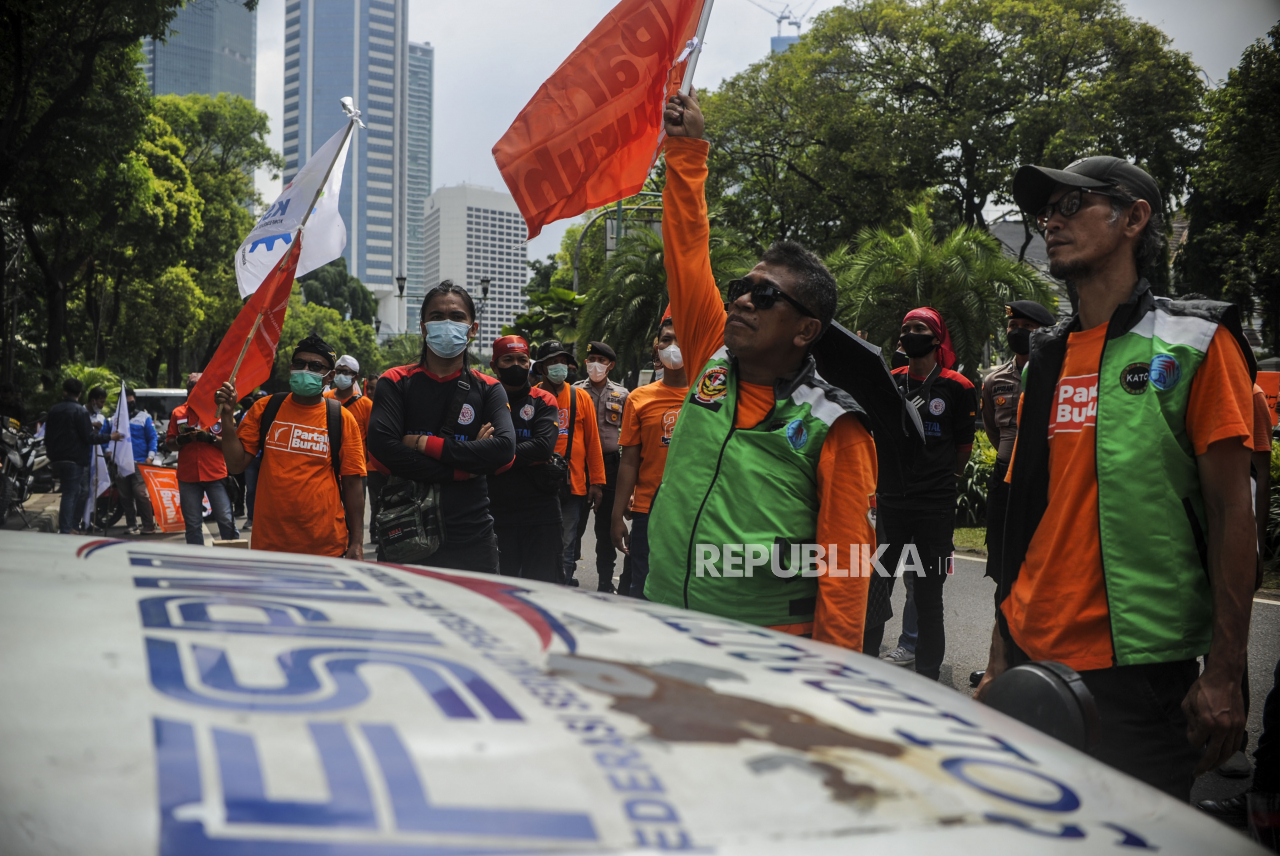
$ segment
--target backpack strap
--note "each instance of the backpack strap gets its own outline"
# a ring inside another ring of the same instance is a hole
[[[336,481],[340,490],[342,485],[340,471],[341,460],[342,430],[342,405],[334,399],[325,399],[327,429],[329,440],[332,466]]]
[[[570,469],[572,465],[572,450],[575,430],[576,416],[576,406],[577,396],[575,387],[569,386],[570,397],[570,401],[566,448],[564,458]]]
[[[265,457],[266,442],[272,425],[288,393],[281,392],[273,394],[264,408],[259,427],[259,446]]]

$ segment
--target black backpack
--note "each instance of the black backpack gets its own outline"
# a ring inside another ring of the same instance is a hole
[[[340,490],[342,485],[340,471],[342,432],[342,415],[341,404],[334,399],[325,398],[326,408],[326,419],[333,472]],[[284,400],[290,393],[281,392],[273,394],[265,407],[260,424],[260,446],[265,457],[266,445],[266,438]]]

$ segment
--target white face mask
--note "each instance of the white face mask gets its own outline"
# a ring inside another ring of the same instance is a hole
[[[334,384],[338,389],[342,389],[344,390],[350,388],[354,382],[354,378],[344,374],[335,374],[334,379]]]
[[[681,352],[677,344],[673,344],[666,348],[658,351],[658,355],[661,362],[665,368],[673,370],[679,369],[683,367],[683,360]]]
[[[589,362],[586,367],[588,375],[592,381],[598,383],[608,376],[608,365],[596,362]]]

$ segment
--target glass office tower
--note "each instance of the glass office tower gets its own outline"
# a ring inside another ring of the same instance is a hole
[[[145,39],[143,43],[144,61],[142,66],[153,95],[198,93],[213,95],[223,92],[236,94],[254,102],[256,94],[256,13],[246,9],[240,0],[199,0],[180,9],[171,24],[171,32],[165,41]]]

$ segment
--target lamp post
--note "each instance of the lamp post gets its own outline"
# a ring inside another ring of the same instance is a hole
[[[477,312],[477,322],[482,322],[483,314],[486,306],[491,284],[491,277],[485,276],[480,279],[481,291],[481,300]],[[476,344],[477,352],[477,361],[479,361],[480,343],[480,337],[477,336]]]
[[[623,208],[620,200],[617,209],[606,208],[594,217],[583,229],[575,246],[573,258],[573,289],[575,293],[579,292],[579,257],[583,241],[591,227],[600,219],[610,214],[616,214],[618,220],[616,235],[621,238],[621,219],[623,211],[635,211],[644,209],[661,211],[661,205],[654,205],[640,204]],[[661,193],[641,191],[637,196],[661,198]]]
[[[401,304],[401,309],[399,315],[406,315],[406,327],[407,325],[407,319],[406,310],[404,304],[406,283],[407,277],[402,274],[395,277],[395,279],[399,293],[399,297]]]

